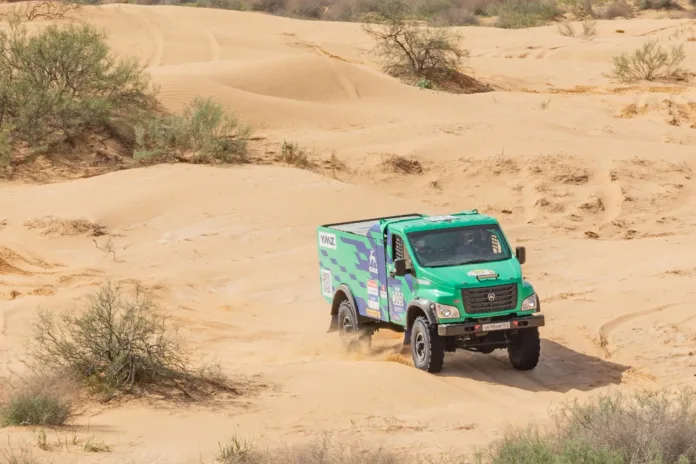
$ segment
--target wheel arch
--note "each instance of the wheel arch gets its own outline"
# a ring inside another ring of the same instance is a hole
[[[357,304],[354,296],[348,285],[344,284],[339,285],[334,294],[330,313],[331,317],[331,323],[328,332],[333,332],[338,330],[338,311],[340,304],[344,301],[349,301],[351,304],[353,313],[356,321],[358,320],[357,308]]]
[[[437,324],[438,321],[434,311],[430,306],[428,301],[415,299],[409,303],[406,316],[406,330],[410,332],[417,317],[422,315],[426,317],[431,324]]]

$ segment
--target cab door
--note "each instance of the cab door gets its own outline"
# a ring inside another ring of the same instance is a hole
[[[387,251],[386,255],[387,269],[387,284],[389,316],[391,322],[402,326],[406,326],[406,311],[409,303],[413,298],[413,264],[404,242],[404,239],[400,233],[393,233],[388,228],[387,237]],[[394,259],[405,258],[407,270],[411,272],[402,277],[394,276]]]

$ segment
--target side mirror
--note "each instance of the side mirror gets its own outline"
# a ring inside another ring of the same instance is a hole
[[[515,253],[518,260],[520,264],[524,264],[526,261],[526,250],[524,246],[517,246],[516,249]]]
[[[394,275],[398,277],[402,277],[406,275],[407,273],[406,264],[406,260],[403,258],[398,259],[394,260]]]

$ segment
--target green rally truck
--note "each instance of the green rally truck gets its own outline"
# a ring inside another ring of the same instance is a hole
[[[513,251],[496,219],[473,210],[445,216],[411,214],[324,225],[317,228],[321,290],[324,299],[331,304],[330,332],[337,331],[346,340],[361,339],[369,343],[375,331],[385,328],[404,333],[404,347],[410,346],[415,367],[433,373],[442,370],[445,352],[453,352],[458,348],[488,354],[497,349],[506,349],[513,367],[522,371],[536,368],[540,354],[539,327],[545,324],[538,297],[532,285],[523,278],[521,268],[526,259],[525,247],[518,247]]]

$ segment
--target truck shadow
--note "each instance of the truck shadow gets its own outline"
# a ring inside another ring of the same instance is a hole
[[[556,342],[542,339],[541,356],[539,363],[534,371],[516,371],[510,364],[505,350],[497,350],[489,355],[461,351],[446,354],[444,366],[440,376],[467,378],[481,382],[489,382],[535,392],[550,391],[565,393],[570,390],[588,391],[613,384],[622,384],[622,376],[630,367],[578,352]]]

